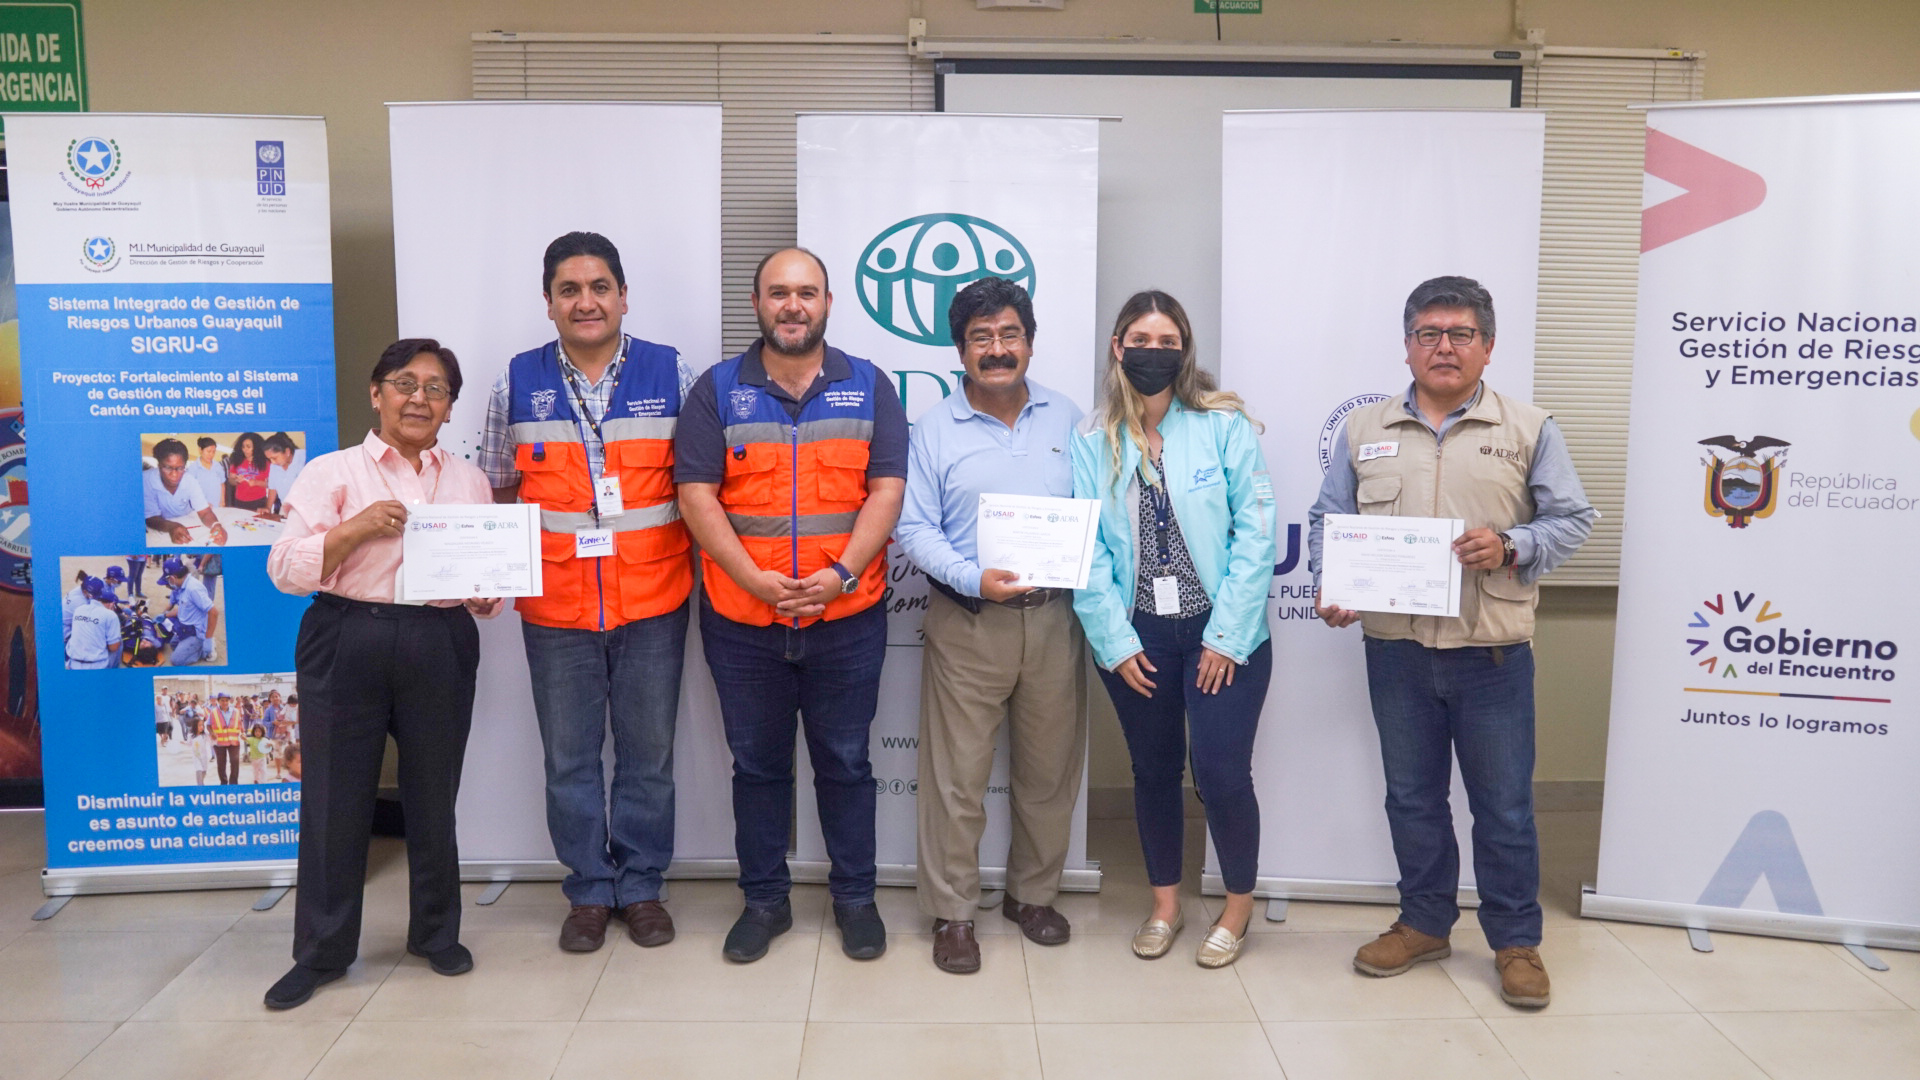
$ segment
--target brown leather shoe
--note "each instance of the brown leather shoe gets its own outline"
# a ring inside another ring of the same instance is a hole
[[[1495,963],[1501,977],[1501,996],[1508,1004],[1520,1007],[1537,1008],[1547,1006],[1550,994],[1550,982],[1536,947],[1513,946],[1498,950],[1495,955]]]
[[[1022,904],[1008,896],[1002,906],[1003,915],[1020,926],[1026,937],[1036,943],[1049,946],[1062,944],[1069,940],[1070,925],[1067,919],[1051,906]]]
[[[675,939],[675,928],[670,915],[658,899],[630,904],[621,909],[620,916],[626,923],[629,936],[634,943],[643,947],[656,947],[664,945]]]
[[[1355,968],[1365,974],[1380,977],[1394,976],[1403,973],[1419,962],[1443,959],[1452,955],[1448,938],[1431,936],[1397,921],[1374,941],[1360,948],[1353,959]]]
[[[604,942],[606,928],[611,912],[610,907],[599,905],[573,906],[561,927],[559,943],[563,950],[571,952],[591,952],[600,949]]]
[[[952,921],[937,918],[934,922],[934,936],[932,950],[934,963],[941,970],[955,974],[971,974],[980,970],[981,956],[972,921]]]

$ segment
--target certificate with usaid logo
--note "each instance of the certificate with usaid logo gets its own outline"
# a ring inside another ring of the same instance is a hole
[[[1019,575],[1019,584],[1037,588],[1084,589],[1088,580],[1100,505],[1099,500],[1017,495],[980,494],[976,537],[977,559],[983,568],[1008,570]]]
[[[1459,617],[1462,569],[1451,545],[1464,531],[1463,519],[1330,514],[1323,518],[1323,555],[1320,592],[1322,605],[1367,612]]]
[[[408,507],[397,596],[404,603],[431,601],[542,595],[540,511],[536,504],[421,504]]]

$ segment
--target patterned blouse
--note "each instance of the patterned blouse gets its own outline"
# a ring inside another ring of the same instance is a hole
[[[1175,576],[1179,594],[1179,611],[1176,617],[1187,619],[1210,611],[1211,601],[1198,577],[1164,483],[1149,484],[1142,469],[1137,506],[1140,549],[1137,561],[1135,611],[1151,614],[1156,611],[1153,578]],[[1155,474],[1164,478],[1161,456],[1155,454],[1152,463]]]

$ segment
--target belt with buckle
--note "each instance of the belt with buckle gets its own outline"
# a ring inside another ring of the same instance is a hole
[[[928,580],[932,588],[973,614],[978,614],[985,602],[1016,610],[1029,610],[1042,606],[1051,600],[1067,596],[1070,590],[1051,588],[1038,588],[1004,601],[992,601],[965,595],[929,575]]]

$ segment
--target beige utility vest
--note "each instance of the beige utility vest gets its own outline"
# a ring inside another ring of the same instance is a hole
[[[1404,394],[1356,410],[1346,421],[1347,447],[1356,472],[1359,514],[1464,519],[1466,529],[1487,528],[1500,533],[1532,520],[1536,510],[1527,482],[1541,428],[1551,414],[1532,405],[1499,395],[1483,384],[1479,400],[1448,429],[1445,440],[1437,442],[1430,428],[1406,411]],[[1464,571],[1459,618],[1363,612],[1364,633],[1382,639],[1411,639],[1431,648],[1507,645],[1531,640],[1538,585],[1521,583],[1516,566],[1487,571]]]

